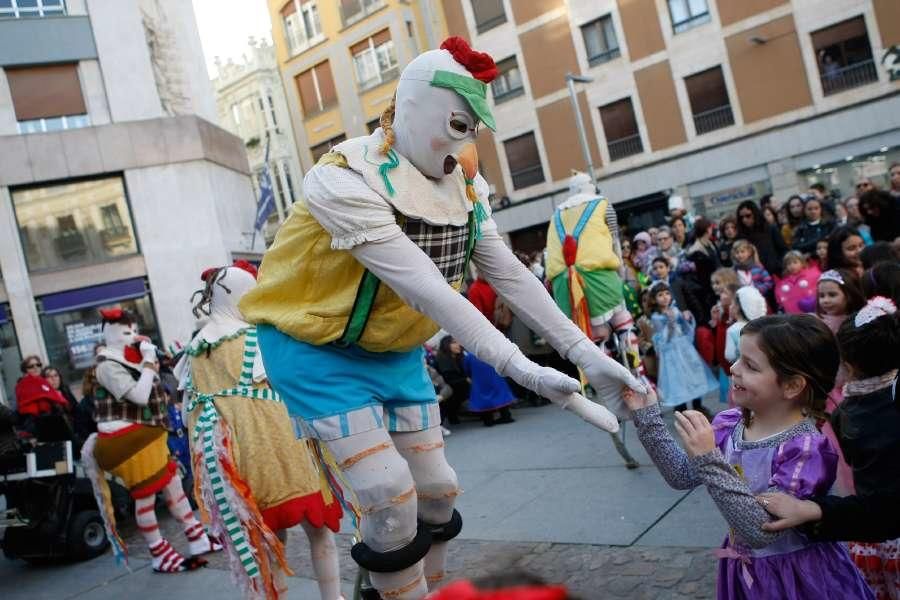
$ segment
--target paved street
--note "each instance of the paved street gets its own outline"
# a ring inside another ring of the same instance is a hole
[[[686,493],[669,489],[640,447],[629,425],[625,441],[643,466],[631,472],[623,467],[606,434],[600,433],[566,413],[551,406],[515,410],[516,424],[485,429],[478,422],[464,422],[447,441],[447,453],[458,473],[464,492],[457,503],[465,522],[463,533],[451,547],[448,569],[452,578],[469,577],[520,569],[554,582],[563,582],[580,598],[641,598],[680,599],[713,597],[715,582],[715,562],[710,549],[719,544],[727,528],[703,488]],[[138,534],[129,535],[133,573],[116,567],[109,555],[84,564],[32,568],[20,562],[0,561],[0,597],[5,600],[83,598],[95,599],[193,597],[239,598],[226,573],[225,559],[217,555],[205,571],[178,576],[153,575]],[[288,546],[289,561],[297,576],[290,581],[291,598],[317,598],[303,531],[292,530]],[[347,598],[356,572],[347,554],[351,536],[342,532],[340,540]],[[166,523],[170,539],[180,546],[183,538]]]

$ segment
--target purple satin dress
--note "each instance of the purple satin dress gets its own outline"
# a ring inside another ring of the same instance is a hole
[[[717,590],[719,599],[777,599],[782,600],[830,599],[874,599],[874,596],[842,545],[830,542],[809,542],[798,530],[790,529],[767,547],[754,549],[744,544],[731,533],[718,553],[720,557]],[[838,455],[827,438],[818,432],[804,432],[779,443],[744,441],[740,409],[721,412],[714,421],[717,445],[728,463],[743,477],[752,493],[757,494],[775,489],[803,499],[827,493],[834,482]]]

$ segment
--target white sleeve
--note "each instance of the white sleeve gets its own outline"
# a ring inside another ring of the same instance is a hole
[[[356,246],[350,251],[354,257],[395,292],[412,308],[429,317],[457,339],[465,348],[502,373],[510,359],[519,352],[518,348],[500,332],[467,300],[447,283],[431,259],[404,235],[400,234],[390,239]]]
[[[510,305],[512,312],[530,328],[543,338],[564,357],[572,347],[580,341],[586,339],[585,335],[569,318],[564,315],[541,282],[520,262],[502,240],[492,219],[489,219],[490,226],[482,226],[482,237],[476,242],[472,259],[479,271],[483,275],[502,298]]]
[[[729,363],[733,363],[737,360],[738,350],[735,337],[739,337],[739,330],[735,330],[736,323],[731,325],[726,332],[726,344],[724,352],[724,357]],[[734,335],[736,331],[738,331],[738,336]]]
[[[388,202],[369,187],[360,175],[349,169],[334,165],[319,165],[309,171],[304,179],[304,192],[306,205],[314,218],[332,237],[331,248],[339,250],[347,250],[366,242],[377,242],[395,235],[401,231],[396,222],[394,210]]]

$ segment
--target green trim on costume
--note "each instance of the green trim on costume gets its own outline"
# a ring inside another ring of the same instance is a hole
[[[198,356],[202,354],[215,349],[223,343],[237,338],[254,328],[252,326],[237,330],[235,333],[221,338],[211,343],[204,340],[199,340],[196,346],[189,345],[185,350],[185,353],[191,356]]]
[[[366,269],[363,274],[351,312],[343,334],[334,344],[340,347],[346,347],[358,342],[364,331],[374,306],[376,296],[381,282],[373,273]]]
[[[615,271],[603,270],[588,271],[575,266],[584,283],[584,292],[587,299],[591,317],[601,316],[617,307],[623,300],[623,293],[622,284]],[[552,280],[552,288],[554,299],[561,310],[568,318],[572,319],[572,309],[570,305],[570,299],[568,270],[564,270]]]
[[[487,94],[487,85],[479,80],[448,71],[442,70],[436,70],[430,84],[433,86],[451,89],[463,97],[480,121],[493,131],[497,130],[495,121],[486,98]]]
[[[363,158],[367,163],[378,166],[378,170],[387,191],[390,196],[395,196],[395,190],[388,176],[388,171],[397,168],[399,165],[399,157],[393,149],[389,149],[386,155],[388,159],[385,163],[376,163],[368,159],[368,146],[364,146],[364,154]]]

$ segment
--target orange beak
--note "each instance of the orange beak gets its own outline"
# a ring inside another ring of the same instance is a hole
[[[475,144],[470,144],[465,146],[458,156],[457,161],[461,167],[466,178],[472,180],[478,172],[478,161],[477,150]]]

